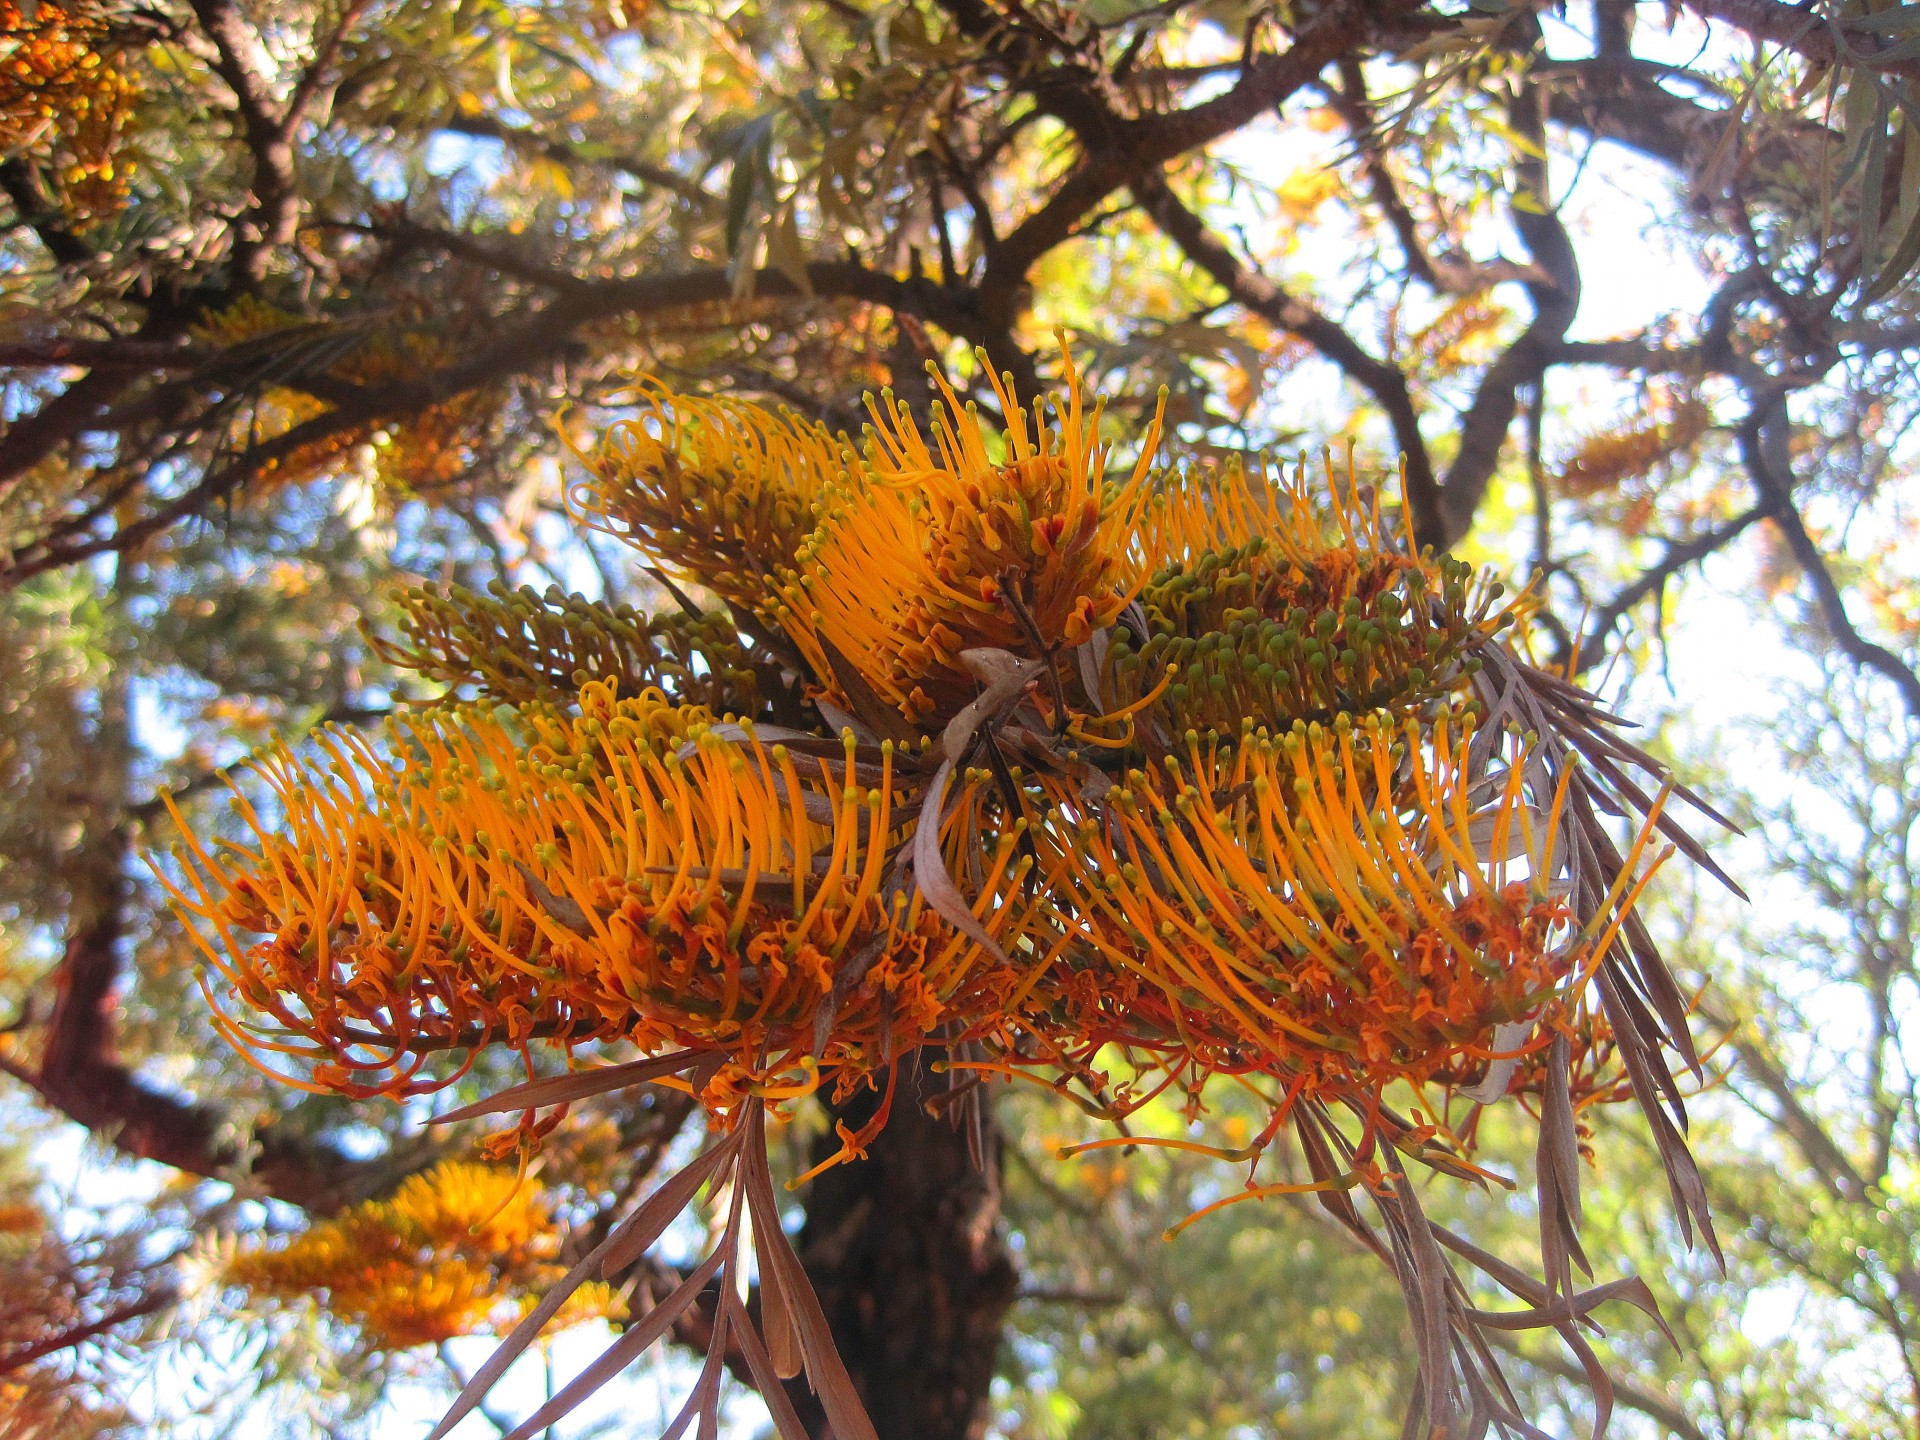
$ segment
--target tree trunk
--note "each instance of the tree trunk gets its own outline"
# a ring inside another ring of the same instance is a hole
[[[999,1231],[998,1139],[988,1107],[982,1113],[984,1168],[973,1165],[966,1129],[927,1113],[922,1102],[946,1087],[922,1059],[903,1063],[891,1119],[864,1159],[835,1166],[812,1181],[798,1247],[844,1360],[882,1440],[979,1440],[989,1420],[988,1399],[1004,1320],[1018,1286],[1016,1271]],[[852,1128],[873,1114],[879,1096],[865,1091],[835,1113]],[[811,1394],[795,1396],[812,1433],[824,1440],[829,1431]],[[815,1160],[829,1156],[840,1142],[832,1134],[822,1139]]]

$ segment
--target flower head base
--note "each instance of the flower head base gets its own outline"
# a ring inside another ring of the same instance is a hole
[[[1007,428],[992,444],[976,413],[938,376],[945,405],[934,417],[931,447],[908,410],[888,394],[873,403],[864,465],[856,480],[833,495],[785,593],[787,627],[821,672],[833,674],[824,647],[835,647],[883,699],[913,723],[943,722],[973,698],[977,686],[960,656],[968,649],[993,648],[1041,661],[1086,642],[1116,617],[1138,584],[1127,561],[1161,424],[1158,416],[1148,428],[1130,477],[1115,486],[1106,477],[1110,447],[1099,438],[1102,409],[1088,407],[1070,357],[1065,361],[1065,401],[1023,410],[1008,378],[991,377]]]
[[[771,582],[788,568],[815,523],[815,505],[843,469],[841,444],[821,428],[737,402],[678,395],[648,381],[635,391],[636,418],[615,426],[586,461],[591,478],[570,497],[578,513],[592,526],[628,541],[673,572],[708,589],[749,616],[765,612],[773,598]]]
[[[222,1268],[221,1278],[266,1298],[297,1300],[324,1292],[330,1312],[358,1326],[379,1349],[404,1349],[477,1333],[502,1333],[518,1321],[540,1289],[559,1277],[560,1234],[542,1187],[505,1169],[450,1161],[406,1180],[388,1200],[365,1202],[311,1226],[287,1244],[239,1248]],[[596,1284],[576,1292],[560,1323],[577,1323],[596,1316],[620,1317],[624,1309],[609,1287]]]

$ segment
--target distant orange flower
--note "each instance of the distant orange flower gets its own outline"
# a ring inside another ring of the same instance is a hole
[[[86,2],[22,4],[17,0],[0,0],[0,154],[38,154],[52,162],[58,198],[74,218],[85,220],[107,216],[123,207],[133,164],[124,137],[139,88],[115,50],[112,25],[105,7]]]
[[[285,1243],[247,1243],[221,1266],[220,1278],[266,1299],[297,1300],[323,1293],[329,1311],[358,1326],[380,1348],[403,1349],[481,1332],[501,1333],[519,1319],[530,1299],[566,1267],[556,1264],[561,1238],[542,1187],[507,1170],[450,1161],[405,1181],[391,1198],[354,1205],[340,1215],[317,1222]],[[562,1324],[600,1316],[619,1319],[624,1310],[607,1286],[594,1284],[577,1293]]]

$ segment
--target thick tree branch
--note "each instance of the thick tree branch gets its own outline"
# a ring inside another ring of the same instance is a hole
[[[213,68],[233,94],[242,136],[253,161],[251,189],[254,206],[234,226],[233,267],[249,285],[263,279],[270,250],[291,240],[298,218],[298,194],[295,184],[292,127],[273,96],[266,70],[270,63],[258,35],[234,0],[195,0],[192,7],[201,29],[214,46]]]
[[[1791,4],[1778,0],[1681,0],[1685,7],[1704,17],[1731,25],[1753,38],[1789,50],[1821,69],[1850,60],[1842,53],[1833,24],[1824,12],[1828,7],[1813,3]],[[1897,53],[1906,37],[1897,33],[1879,32],[1863,27],[1847,27],[1846,48],[1868,65],[1885,73],[1911,79],[1920,78],[1920,62]]]
[[[1695,346],[1667,346],[1637,337],[1600,341],[1563,341],[1549,351],[1549,363],[1556,365],[1593,365],[1647,375],[1668,374],[1695,377],[1726,372],[1720,366],[1711,362],[1704,348]]]
[[[30,543],[0,566],[0,590],[11,588],[36,575],[99,555],[135,548],[184,519],[205,514],[266,470],[308,447],[373,424],[417,414],[467,391],[501,384],[550,364],[570,346],[579,327],[616,315],[658,313],[730,300],[734,281],[724,267],[714,266],[664,276],[579,283],[517,323],[497,326],[498,339],[449,366],[412,381],[374,389],[341,387],[331,390],[334,408],[207,470],[189,489],[108,534]],[[789,277],[775,270],[756,276],[756,293],[768,297],[852,299],[902,312],[985,346],[996,363],[1007,364],[1007,334],[986,324],[967,292],[923,278],[898,279],[849,261],[814,263],[807,268],[812,296],[804,296]]]
[[[1415,534],[1422,543],[1445,549],[1466,535],[1498,464],[1517,410],[1521,387],[1539,382],[1577,313],[1581,289],[1577,257],[1563,224],[1553,211],[1547,164],[1544,92],[1528,81],[1516,89],[1508,120],[1519,140],[1514,148],[1515,188],[1510,204],[1511,221],[1544,278],[1526,285],[1535,317],[1511,346],[1487,369],[1461,425],[1458,450],[1441,486],[1439,531]]]
[[[97,370],[166,370],[189,369],[207,360],[207,352],[171,342],[143,340],[137,338],[102,340],[82,338],[57,337],[40,340],[23,340],[0,344],[0,369],[45,369],[81,367]]]
[[[332,26],[316,47],[313,55],[289,95],[280,126],[291,138],[325,89],[328,72],[346,38],[370,4],[372,0],[350,0],[335,18]]]
[[[139,373],[123,367],[93,369],[44,403],[39,410],[15,420],[0,432],[0,495],[58,448],[100,424],[113,402],[127,390]]]
[[[594,283],[579,276],[497,248],[473,236],[434,228],[403,218],[380,218],[368,223],[342,227],[373,234],[397,243],[396,254],[417,248],[436,250],[476,267],[554,291],[573,292]]]
[[[1034,262],[1071,236],[1079,219],[1124,185],[1156,173],[1166,164],[1234,131],[1288,99],[1340,56],[1366,43],[1373,29],[1410,17],[1421,7],[1404,0],[1373,6],[1338,0],[1298,31],[1293,45],[1280,54],[1255,56],[1242,66],[1238,82],[1221,95],[1185,109],[1130,118],[1119,115],[1087,86],[1068,86],[1055,80],[1034,88],[1038,103],[1073,129],[1082,147],[1082,160],[1045,202],[1000,240],[981,283],[983,304],[993,314],[1012,304]]]

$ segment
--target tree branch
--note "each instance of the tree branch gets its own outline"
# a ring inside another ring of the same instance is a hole
[[[1758,402],[1738,430],[1739,451],[1768,518],[1775,524],[1808,581],[1824,625],[1839,649],[1857,664],[1881,674],[1895,685],[1910,716],[1920,721],[1920,676],[1892,651],[1862,636],[1848,613],[1843,595],[1792,499],[1792,477],[1776,466],[1769,452],[1777,446],[1784,466],[1788,448],[1783,439],[1766,433],[1775,426],[1787,424],[1784,396],[1775,395]]]
[[[84,367],[97,370],[108,369],[152,370],[190,369],[206,360],[205,351],[171,342],[143,340],[138,338],[101,340],[82,338],[55,337],[46,339],[0,343],[0,368],[33,369]]]
[[[1722,21],[1759,40],[1793,51],[1819,69],[1850,61],[1841,52],[1833,22],[1814,3],[1790,4],[1775,0],[1682,0],[1683,6],[1704,17]],[[1911,79],[1920,77],[1920,63],[1905,55],[1883,60],[1882,54],[1900,50],[1903,36],[1848,26],[1847,48],[1878,71]]]
[[[1607,641],[1624,616],[1643,600],[1660,591],[1679,571],[1721,550],[1767,512],[1757,505],[1724,525],[1706,531],[1690,540],[1666,542],[1662,557],[1607,601],[1592,617],[1581,645],[1576,668],[1585,671],[1605,659]]]
[[[1473,295],[1506,281],[1537,281],[1545,278],[1537,267],[1500,260],[1482,263],[1460,255],[1430,255],[1420,238],[1416,218],[1401,194],[1381,148],[1361,62],[1351,55],[1339,62],[1340,84],[1325,87],[1331,105],[1347,124],[1369,182],[1372,195],[1399,243],[1409,274],[1440,294]]]
[[[269,62],[258,35],[233,0],[193,0],[192,8],[204,33],[214,46],[213,68],[234,96],[242,137],[254,162],[251,189],[254,206],[234,224],[233,269],[251,285],[263,279],[270,250],[291,240],[298,216],[298,195],[295,185],[293,139],[288,119],[274,100],[264,69]]]
[[[21,1369],[49,1356],[99,1338],[123,1324],[154,1314],[171,1306],[179,1297],[171,1284],[160,1283],[139,1298],[117,1307],[94,1321],[70,1328],[27,1345],[0,1353],[0,1377]]]
[[[1545,140],[1545,93],[1533,82],[1521,82],[1509,108],[1509,123],[1518,140],[1514,147],[1516,182],[1510,205],[1511,222],[1544,278],[1526,285],[1535,317],[1513,344],[1488,368],[1461,424],[1458,450],[1441,486],[1439,532],[1415,534],[1422,543],[1445,549],[1466,535],[1500,458],[1517,409],[1520,388],[1540,380],[1577,312],[1581,287],[1577,259],[1566,230],[1552,209]]]
[[[1281,54],[1255,56],[1242,66],[1238,83],[1219,96],[1184,109],[1132,118],[1118,115],[1089,84],[1067,85],[1056,69],[1034,95],[1042,108],[1072,127],[1083,151],[1082,160],[1045,202],[1003,238],[993,252],[980,286],[983,306],[995,316],[1011,306],[1030,269],[1039,258],[1071,236],[1075,224],[1116,189],[1156,173],[1168,163],[1244,126],[1310,83],[1324,67],[1366,40],[1373,29],[1413,15],[1420,5],[1401,0],[1368,7],[1353,0],[1336,0],[1297,33],[1294,44]]]
[[[1133,182],[1143,208],[1161,229],[1239,305],[1308,342],[1375,398],[1386,413],[1397,444],[1406,457],[1406,498],[1415,533],[1429,543],[1439,521],[1439,493],[1406,378],[1398,368],[1370,354],[1340,326],[1306,302],[1240,262],[1173,193],[1162,178],[1156,175]]]
[[[413,381],[377,388],[350,387],[333,392],[339,404],[205,472],[189,489],[108,534],[70,540],[28,542],[0,565],[0,591],[13,588],[31,577],[105,553],[127,552],[185,519],[204,514],[270,467],[306,448],[366,426],[419,413],[470,390],[500,384],[550,363],[568,348],[580,326],[621,314],[659,313],[732,299],[735,282],[724,267],[712,266],[668,275],[626,280],[582,281],[516,325],[499,327],[500,339],[451,365]],[[997,363],[1006,363],[1007,332],[988,327],[965,291],[945,287],[923,277],[899,279],[848,261],[809,264],[810,296],[804,295],[786,275],[769,269],[756,276],[756,294],[793,299],[848,298],[906,313],[985,346]]]

